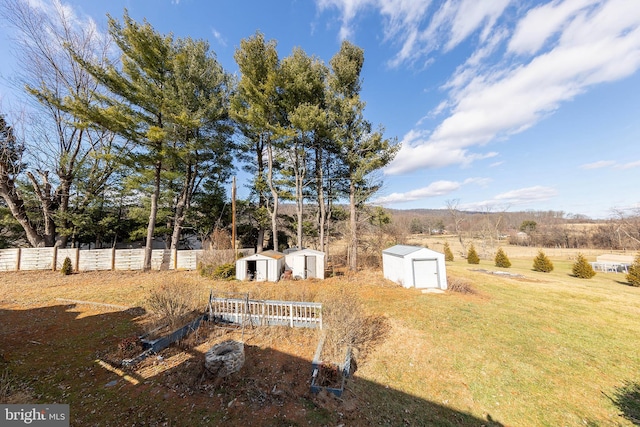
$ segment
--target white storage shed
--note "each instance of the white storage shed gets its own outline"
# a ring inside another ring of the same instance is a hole
[[[285,252],[285,262],[286,268],[292,271],[292,277],[299,277],[303,279],[312,278],[324,279],[325,267],[325,253],[323,252],[311,249],[303,249],[290,252]]]
[[[447,283],[445,259],[444,254],[423,247],[403,245],[397,245],[382,251],[383,273],[386,278],[401,285],[406,288],[432,288],[447,289]]]
[[[284,270],[285,255],[281,253],[273,250],[263,251],[263,252],[236,260],[236,278],[239,280],[249,280],[277,282]]]

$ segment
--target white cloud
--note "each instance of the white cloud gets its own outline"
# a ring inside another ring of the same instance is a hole
[[[620,164],[614,161],[608,160],[599,161],[582,165],[581,164],[580,168],[589,170],[592,169],[598,169],[612,167],[612,168],[624,170],[629,169],[640,167],[640,160],[626,163]]]
[[[523,188],[499,194],[490,199],[476,202],[462,204],[458,207],[463,210],[472,211],[506,210],[512,206],[525,206],[548,200],[558,195],[557,191],[553,188],[541,186],[532,186],[534,187]]]
[[[535,201],[540,201],[547,200],[557,195],[557,191],[551,187],[537,186],[536,186],[514,190],[496,195],[493,199],[497,201],[506,201],[515,204],[520,204]]]
[[[640,167],[640,161],[633,161],[635,162],[631,162],[627,163],[617,166],[617,168],[622,169],[630,169]]]
[[[351,25],[354,18],[357,14],[368,6],[377,4],[377,0],[316,0],[317,7],[322,11],[333,7],[338,9],[341,13],[341,26],[339,34],[340,39],[345,39],[350,38],[353,32]]]
[[[393,193],[387,196],[381,197],[374,201],[375,204],[385,204],[409,202],[437,196],[443,196],[459,189],[462,185],[458,182],[450,181],[439,181],[432,183],[428,186],[407,192],[401,193]]]
[[[602,0],[584,0],[564,1],[556,0],[551,2],[529,10],[524,18],[520,20],[509,43],[508,50],[520,54],[526,53],[533,54],[540,50],[545,42],[551,37],[562,30],[579,11],[592,6],[600,2]]]
[[[484,24],[481,39],[486,39],[490,33],[496,21],[502,14],[510,2],[510,0],[495,0],[489,1],[467,0],[463,0],[455,3],[453,10],[455,14],[452,18],[451,23],[450,37],[446,44],[446,50],[452,49],[474,32]],[[449,3],[453,3],[453,0],[449,0]]]
[[[227,46],[227,43],[225,39],[219,31],[212,27],[211,32],[215,40],[222,46]]]
[[[560,105],[596,84],[613,81],[627,76],[640,69],[640,2],[628,2],[624,0],[611,0],[595,8],[585,8],[575,11],[570,22],[563,18],[564,25],[556,45],[527,62],[512,65],[505,58],[484,72],[477,73],[477,68],[466,74],[459,70],[445,86],[449,91],[450,114],[425,138],[404,144],[393,163],[387,169],[388,174],[399,174],[422,168],[429,168],[457,162],[466,164],[475,159],[467,153],[470,147],[488,143],[496,139],[524,131],[557,109]],[[479,49],[488,47],[484,43]]]
[[[597,169],[609,167],[615,165],[616,161],[601,160],[603,161],[592,162],[594,163],[585,164],[580,166],[583,169]]]
[[[446,195],[458,190],[464,185],[475,184],[483,187],[492,181],[490,178],[469,178],[460,183],[461,182],[443,180],[434,182],[425,187],[420,188],[402,193],[397,192],[389,195],[378,198],[372,203],[379,204],[402,203],[425,199],[428,198]]]
[[[430,144],[428,132],[412,130],[404,136],[400,143],[402,147],[394,160],[383,172],[387,175],[393,175],[415,170],[422,167],[433,168],[438,168],[456,164],[468,165],[474,161],[498,156],[496,152],[478,153],[471,153],[467,150],[462,148],[455,149],[445,144]]]

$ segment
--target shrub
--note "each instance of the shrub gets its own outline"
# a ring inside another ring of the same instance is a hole
[[[511,267],[511,263],[505,252],[504,252],[502,248],[499,248],[496,254],[495,259],[495,265],[496,267],[507,268]]]
[[[576,261],[573,265],[572,270],[574,276],[578,278],[588,279],[592,278],[596,274],[592,266],[586,259],[583,255],[579,253]]]
[[[554,268],[553,264],[541,249],[537,255],[534,259],[533,266],[533,271],[546,272],[551,272]]]
[[[146,301],[146,307],[160,319],[166,321],[172,326],[176,326],[183,321],[185,317],[196,311],[201,310],[205,307],[203,297],[203,293],[198,289],[186,284],[172,283],[174,284],[162,284],[157,288],[152,291]]]
[[[453,292],[461,293],[466,294],[476,294],[477,292],[473,287],[470,282],[462,278],[447,276],[447,289]]]
[[[235,270],[235,263],[228,263],[217,266],[213,271],[212,274],[212,278],[228,280],[235,278],[236,271]]]
[[[634,258],[634,262],[630,267],[629,265],[628,273],[626,276],[626,280],[633,286],[637,287],[640,286],[640,253]]]
[[[227,250],[208,250],[203,252],[199,259],[197,267],[198,272],[204,277],[213,278],[218,268],[223,265],[230,264],[234,264],[236,259],[243,257],[239,254],[236,254],[234,250],[229,249]]]
[[[73,269],[71,259],[68,257],[66,257],[63,262],[61,270],[60,270],[62,275],[69,275],[73,273]]]
[[[351,347],[355,358],[362,361],[372,349],[387,336],[390,326],[387,319],[383,316],[367,315],[365,307],[359,296],[352,290],[344,288],[327,296],[323,303],[322,313],[323,317],[323,328],[326,334],[323,350],[323,360],[342,362],[347,348]]]
[[[454,261],[454,257],[453,253],[450,248],[448,243],[447,241],[444,245],[444,249],[445,261]]]
[[[477,253],[473,244],[472,244],[468,250],[467,259],[468,264],[478,264],[480,263],[480,259]]]

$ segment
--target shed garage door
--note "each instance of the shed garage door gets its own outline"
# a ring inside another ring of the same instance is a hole
[[[438,288],[439,283],[437,261],[436,259],[413,259],[414,286],[417,288]]]

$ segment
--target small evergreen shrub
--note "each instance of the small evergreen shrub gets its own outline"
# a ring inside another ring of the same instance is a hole
[[[62,267],[60,271],[62,275],[69,275],[73,273],[73,269],[71,259],[68,257],[66,257],[63,262]]]
[[[592,278],[596,274],[592,266],[586,259],[583,255],[579,253],[576,261],[573,265],[572,270],[574,276],[578,278],[588,279]]]
[[[640,285],[640,253],[634,258],[634,262],[630,267],[629,265],[628,274],[626,275],[626,279],[632,286],[639,287]]]
[[[551,272],[554,268],[553,264],[541,249],[537,255],[534,259],[533,266],[533,271],[546,272]]]
[[[505,252],[504,252],[502,248],[499,248],[496,254],[495,259],[495,266],[498,267],[503,268],[507,268],[511,267],[511,263]]]
[[[235,278],[236,271],[235,270],[235,263],[227,263],[218,266],[213,270],[212,275],[213,278],[227,280]]]
[[[448,243],[447,241],[444,245],[444,249],[445,261],[452,261],[454,260],[454,256],[453,253],[450,248]]]
[[[473,244],[472,244],[468,250],[467,259],[468,264],[478,264],[480,263],[480,259],[477,253]]]

